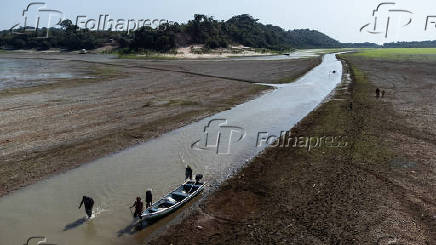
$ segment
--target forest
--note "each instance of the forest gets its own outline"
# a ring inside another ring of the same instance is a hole
[[[226,21],[218,20],[206,15],[196,14],[193,19],[184,24],[174,23],[170,24],[166,23],[155,28],[145,26],[128,34],[126,32],[105,30],[106,31],[92,31],[85,29],[80,29],[69,20],[63,20],[57,28],[42,28],[35,31],[24,31],[32,27],[24,27],[13,32],[6,30],[0,32],[0,47],[4,49],[29,49],[46,50],[52,48],[58,48],[68,51],[83,49],[94,49],[114,42],[118,44],[120,50],[124,52],[136,52],[146,50],[161,52],[169,52],[179,47],[184,47],[194,44],[203,44],[206,49],[226,48],[232,45],[242,45],[253,48],[260,48],[278,51],[284,51],[299,48],[367,48],[390,47],[436,47],[436,41],[388,43],[381,46],[373,43],[342,43],[318,31],[309,29],[285,30],[277,26],[261,24],[258,20],[247,14],[235,16]],[[47,30],[49,34],[47,38],[40,38],[47,36]]]

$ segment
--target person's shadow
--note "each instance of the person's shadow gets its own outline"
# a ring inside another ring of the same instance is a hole
[[[88,218],[85,217],[81,218],[69,224],[65,225],[63,232],[64,231],[65,231],[73,229],[83,224],[88,220],[86,219]]]
[[[119,237],[120,237],[126,234],[131,235],[132,235],[137,232],[144,229],[150,225],[152,224],[145,221],[134,220],[132,223],[117,232],[118,236]]]

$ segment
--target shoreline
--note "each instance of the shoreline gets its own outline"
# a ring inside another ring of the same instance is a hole
[[[146,60],[160,60],[164,61],[167,60],[192,61],[199,60],[197,61],[216,60],[228,60],[242,58],[258,58],[274,56],[297,56],[301,58],[312,58],[327,53],[336,52],[338,49],[297,49],[291,52],[261,52],[253,51],[240,53],[224,52],[214,51],[196,54],[183,52],[175,54],[171,53],[159,53],[151,52],[147,54],[136,53],[120,54],[116,52],[100,52],[95,50],[91,50],[86,54],[80,54],[79,51],[65,51],[57,49],[42,51],[31,49],[28,50],[24,49],[18,50],[0,50],[0,54],[28,54],[39,55],[37,54],[46,55],[78,55],[82,56],[91,55],[107,55],[119,59]]]

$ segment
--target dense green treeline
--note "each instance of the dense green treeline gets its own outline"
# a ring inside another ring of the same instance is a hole
[[[61,23],[60,28],[41,29],[37,31],[14,30],[14,33],[8,30],[0,32],[0,47],[10,49],[32,49],[45,50],[51,48],[59,48],[67,50],[94,49],[109,44],[117,44],[123,52],[136,52],[146,50],[161,52],[168,52],[178,47],[183,47],[193,44],[204,44],[206,49],[224,48],[234,45],[242,45],[253,48],[258,48],[282,51],[297,48],[351,48],[406,47],[436,47],[436,41],[420,42],[410,42],[390,43],[382,46],[372,43],[341,43],[318,31],[305,29],[287,31],[278,26],[264,25],[250,15],[245,14],[233,17],[226,21],[219,21],[209,16],[195,14],[194,19],[182,24],[175,23],[171,24],[166,23],[156,28],[143,27],[129,34],[119,31],[92,31],[84,29],[80,29],[69,20],[65,20]],[[45,36],[49,30],[48,38],[40,38]]]
[[[33,48],[42,50],[52,48],[59,48],[68,50],[87,49],[95,49],[115,40],[123,50],[133,51],[142,50],[150,50],[162,52],[167,52],[175,48],[195,44],[204,44],[207,49],[221,48],[241,44],[248,47],[276,50],[286,50],[294,48],[336,48],[341,46],[339,42],[317,31],[307,30],[300,30],[286,31],[279,27],[260,23],[249,15],[243,15],[235,16],[226,21],[219,21],[211,17],[203,15],[195,15],[194,19],[184,24],[164,24],[156,28],[144,27],[129,34],[124,32],[94,31],[79,29],[68,20],[63,21],[60,28],[49,28],[49,38],[40,38],[46,35],[47,29],[41,29],[37,31],[27,32],[23,30],[15,30],[15,32],[22,32],[26,34],[18,34],[7,31],[0,32],[0,47],[15,49],[29,49]]]
[[[106,43],[111,39],[116,38],[120,38],[122,34],[117,32],[102,31],[98,32],[92,32],[88,30],[78,30],[76,26],[74,26],[70,20],[64,20],[61,24],[61,28],[42,28],[36,31],[30,29],[32,27],[26,27],[27,29],[22,28],[15,30],[12,32],[8,30],[0,32],[0,47],[11,49],[31,49],[46,50],[52,48],[60,48],[68,50],[89,49],[94,49]],[[46,38],[48,33],[48,38]]]

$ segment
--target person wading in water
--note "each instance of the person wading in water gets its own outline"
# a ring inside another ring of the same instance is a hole
[[[133,215],[134,218],[139,217],[141,219],[142,219],[141,215],[143,211],[144,205],[140,197],[137,197],[135,203],[129,208],[135,207],[135,213]]]
[[[83,196],[82,200],[79,206],[79,210],[81,207],[83,203],[85,207],[85,211],[89,219],[92,215],[92,209],[94,204],[94,200],[92,198],[85,196]]]
[[[185,171],[185,180],[188,179],[192,180],[192,168],[188,165],[187,164]]]
[[[147,208],[151,207],[152,203],[152,190],[150,189],[149,188],[146,192],[146,208]]]

